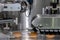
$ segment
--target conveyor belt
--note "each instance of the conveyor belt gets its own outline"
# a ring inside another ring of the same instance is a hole
[[[43,34],[60,34],[60,29],[40,29],[40,33]]]

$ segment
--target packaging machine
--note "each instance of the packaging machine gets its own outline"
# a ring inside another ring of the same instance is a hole
[[[60,26],[60,22],[59,21],[60,20],[60,16],[59,15],[60,15],[60,7],[59,4],[60,3],[59,0],[50,0],[50,4],[48,6],[45,5],[46,6],[41,8],[42,11],[41,12],[43,13],[40,13],[40,15],[38,14],[35,17],[33,17],[34,19],[32,19],[33,20],[33,23],[32,24],[37,27],[37,29],[40,29],[40,33],[44,33],[44,34],[55,34],[56,33],[56,34],[60,34],[60,27],[59,26]],[[36,20],[34,21],[34,19]],[[36,18],[36,19],[35,19]],[[38,20],[38,21],[37,20]],[[36,23],[36,24],[35,24]],[[58,33],[59,32],[59,33]]]

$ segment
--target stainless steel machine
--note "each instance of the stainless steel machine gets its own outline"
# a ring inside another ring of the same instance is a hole
[[[1,0],[0,5],[0,38],[2,38],[1,40],[5,40],[4,38],[9,38],[7,39],[6,40],[10,40],[8,39],[11,38],[15,38],[16,35],[14,35],[15,33],[13,32],[16,32],[21,33],[22,37],[22,40],[24,40],[23,37],[24,39],[23,35],[26,35],[28,30],[28,28],[30,25],[31,24],[29,20],[31,19],[29,19],[30,13],[30,8],[29,3],[25,0]],[[24,34],[22,33],[25,32]],[[20,33],[19,36],[20,38]],[[2,36],[3,37],[1,37],[1,36]],[[17,35],[17,37],[18,37],[18,36]]]
[[[32,37],[34,38],[35,36],[36,40],[40,40],[37,38],[42,38],[39,36],[43,35],[43,36],[48,34],[52,34],[57,35],[55,34],[60,34],[60,0],[35,0],[31,1],[27,0],[0,0],[0,38],[3,38],[1,40],[5,40],[4,38],[8,38],[6,40],[7,40],[11,39],[12,40],[11,38],[17,38],[17,37],[22,39],[20,40],[29,40],[30,35],[34,36]],[[35,34],[33,35],[29,33],[31,33]],[[20,38],[20,33],[21,33],[21,37]],[[44,38],[41,40],[44,40],[45,36]],[[19,33],[19,36],[16,35],[18,35]]]
[[[42,40],[59,40],[60,38],[60,0],[35,0],[33,4],[33,8],[34,6],[32,13],[33,17],[32,15],[32,21],[31,19],[32,25],[33,26],[31,26],[35,32],[37,32],[41,35],[39,36],[38,34],[38,38],[39,38]],[[51,39],[48,39],[46,35],[48,35],[48,37],[52,37]],[[52,36],[52,35],[53,35],[54,36]],[[40,39],[38,39],[38,40],[39,40]]]
[[[40,7],[37,8],[40,8],[40,12],[38,12],[38,14],[36,14],[36,16],[33,17],[33,19],[32,19],[32,24],[33,24],[33,26],[35,26],[36,29],[37,31],[39,29],[41,34],[42,33],[42,34],[60,34],[60,0],[49,0],[49,1],[46,0],[44,1],[44,0],[41,0],[42,4],[40,5]],[[49,3],[48,2],[49,2]],[[43,3],[44,3],[44,4]],[[48,3],[48,4],[47,3]],[[42,5],[43,4],[43,5]],[[41,7],[41,8],[40,8]]]

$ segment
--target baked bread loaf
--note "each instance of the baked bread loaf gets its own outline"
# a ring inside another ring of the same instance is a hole
[[[52,39],[56,36],[54,35],[48,35],[50,34],[46,35],[46,38],[48,39]]]
[[[13,34],[15,37],[16,38],[20,38],[21,37],[21,33],[19,32],[13,32]]]
[[[32,32],[29,34],[30,38],[37,38],[37,33],[36,32]]]

